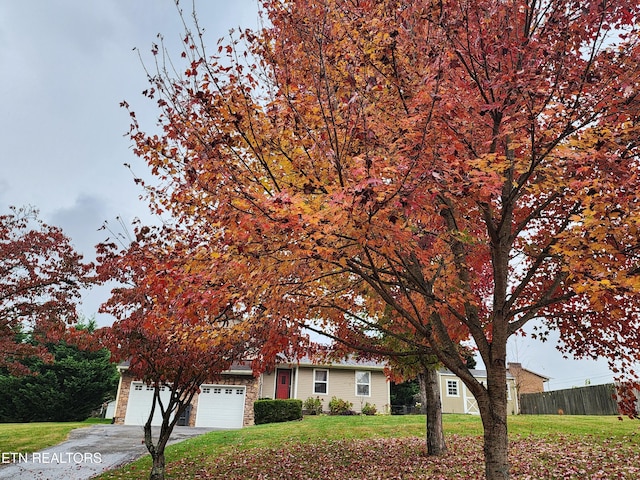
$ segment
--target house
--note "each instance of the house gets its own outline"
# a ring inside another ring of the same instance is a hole
[[[460,378],[448,370],[438,370],[439,383],[441,395],[442,413],[474,414],[478,415],[480,412],[476,401],[474,397]],[[507,408],[508,413],[513,414],[519,413],[518,399],[515,379],[513,375],[507,372]],[[486,384],[487,378],[486,370],[471,370],[472,375],[482,383]]]
[[[329,365],[317,365],[308,360],[302,360],[298,363],[280,364],[271,372],[265,373],[256,378],[248,364],[235,365],[214,381],[203,384],[178,424],[199,427],[222,428],[239,428],[254,424],[253,403],[259,398],[295,398],[303,401],[310,397],[317,397],[322,400],[324,410],[328,410],[328,404],[333,396],[353,403],[353,410],[359,413],[366,402],[376,406],[379,412],[388,412],[390,401],[389,383],[386,378],[383,365],[372,362],[347,361]],[[118,367],[121,374],[116,401],[114,424],[143,425],[148,417],[152,403],[154,388],[135,378],[128,372],[128,366],[124,364]],[[166,386],[159,394],[168,400],[170,392]],[[156,412],[152,424],[157,425],[161,423],[160,413]]]
[[[307,359],[303,359],[299,363],[278,365],[274,371],[262,375],[261,390],[260,396],[264,397],[281,399],[294,398],[304,401],[309,398],[319,398],[322,402],[324,412],[329,410],[329,401],[334,397],[351,402],[353,411],[360,413],[365,404],[375,405],[378,413],[389,413],[390,407],[390,384],[384,372],[384,365],[376,362],[348,360],[328,365],[322,365],[316,364]]]
[[[509,372],[514,377],[517,390],[519,395],[529,393],[539,393],[545,391],[544,384],[550,380],[549,377],[544,376],[522,367],[521,363],[508,363],[507,366]]]

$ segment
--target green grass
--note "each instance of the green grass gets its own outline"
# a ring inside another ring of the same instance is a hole
[[[43,449],[57,444],[65,440],[68,436],[70,431],[78,428],[85,427],[98,423],[110,423],[110,420],[98,419],[89,419],[83,422],[61,422],[57,423],[53,422],[15,423],[8,423],[0,424],[0,452],[12,452],[29,453]]]
[[[622,420],[616,416],[573,416],[565,415],[561,416],[555,415],[523,415],[509,418],[509,430],[511,434],[543,436],[560,436],[564,435],[589,436],[599,440],[621,439],[631,435],[640,435],[640,422],[626,418]]]
[[[425,416],[409,416],[308,416],[302,421],[246,427],[240,430],[212,432],[168,447],[166,451],[167,465],[179,461],[196,469],[201,465],[207,465],[209,461],[229,453],[264,449],[276,446],[296,444],[303,448],[305,444],[316,444],[323,441],[380,438],[423,437],[425,433]],[[557,438],[588,438],[596,443],[616,441],[640,445],[640,422],[627,419],[620,421],[617,417],[603,416],[513,416],[509,418],[509,434],[514,437]],[[478,416],[450,414],[443,417],[445,434],[479,438],[482,434],[482,425]],[[150,466],[150,458],[147,456],[131,464],[98,477],[103,480],[110,479],[123,479],[132,480],[144,477]]]

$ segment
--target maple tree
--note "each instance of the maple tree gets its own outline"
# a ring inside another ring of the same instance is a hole
[[[162,63],[161,46],[154,47],[158,67],[145,94],[158,101],[162,134],[146,135],[132,114],[131,138],[160,181],[160,188],[147,185],[154,209],[170,211],[205,241],[213,240],[218,257],[232,264],[244,297],[272,319],[312,320],[343,338],[363,332],[399,333],[429,347],[442,363],[459,377],[476,398],[484,426],[485,475],[489,480],[508,478],[506,347],[508,339],[536,318],[560,332],[563,349],[577,356],[608,357],[615,372],[631,376],[640,351],[638,225],[640,202],[637,169],[639,58],[638,3],[620,0],[578,2],[561,0],[401,1],[262,1],[267,26],[258,32],[245,31],[208,56],[200,28],[185,37],[186,68],[182,77]],[[487,369],[487,385],[474,379],[457,345],[468,336],[473,340]],[[379,312],[381,301],[395,312],[391,326]],[[630,415],[631,402],[620,405]]]
[[[152,457],[151,480],[165,479],[165,447],[175,426],[205,381],[214,381],[235,363],[252,361],[257,372],[266,362],[272,364],[277,359],[268,352],[287,353],[292,340],[272,330],[270,322],[262,322],[258,315],[246,316],[251,308],[241,304],[233,293],[232,282],[213,283],[213,265],[207,259],[210,254],[208,247],[169,227],[156,228],[144,227],[136,228],[136,239],[126,246],[107,240],[98,246],[98,272],[102,280],[117,282],[108,301],[101,306],[101,312],[113,314],[117,321],[100,331],[101,343],[111,350],[113,361],[128,362],[129,374],[154,388],[153,402],[144,425],[145,444]],[[152,423],[159,410],[161,422],[157,438],[152,433]],[[170,391],[169,399],[163,402],[160,392],[165,389]]]
[[[46,224],[39,219],[37,210],[30,208],[12,208],[9,214],[0,215],[0,367],[6,367],[10,373],[18,375],[29,373],[29,369],[21,360],[34,356],[49,361],[53,358],[43,345],[48,341],[56,341],[62,338],[80,338],[68,328],[78,321],[76,307],[82,289],[91,285],[94,281],[92,274],[93,264],[82,262],[82,256],[75,251],[69,239],[60,228]]]

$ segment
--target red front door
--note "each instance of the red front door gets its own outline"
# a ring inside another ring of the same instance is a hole
[[[276,379],[276,399],[286,399],[290,398],[291,376],[291,370],[278,369]]]

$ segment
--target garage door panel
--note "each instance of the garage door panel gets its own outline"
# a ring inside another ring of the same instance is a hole
[[[242,386],[216,385],[202,385],[198,400],[198,404],[196,418],[196,426],[201,427],[224,428],[241,428],[243,423],[246,388]]]
[[[141,382],[132,382],[130,390],[124,423],[127,425],[144,425],[148,418],[153,404],[154,394],[154,387],[145,384]],[[169,388],[161,386],[160,397],[164,405],[167,405],[170,399],[171,392]],[[159,406],[157,404],[151,425],[156,426],[162,425],[162,417]]]

